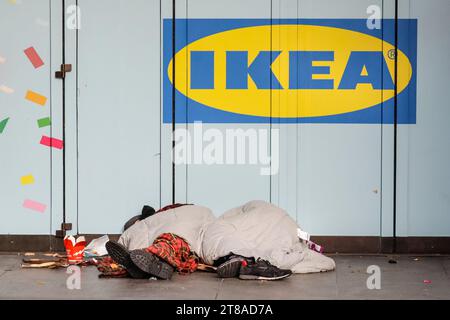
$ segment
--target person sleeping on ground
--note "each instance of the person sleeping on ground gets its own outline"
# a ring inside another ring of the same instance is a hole
[[[130,275],[137,278],[154,276],[163,279],[169,279],[175,270],[182,273],[195,272],[199,262],[217,266],[217,272],[220,277],[238,276],[242,279],[262,279],[273,280],[282,279],[294,273],[304,273],[330,271],[336,267],[333,260],[310,249],[297,235],[297,223],[283,210],[265,201],[252,201],[242,206],[229,210],[217,219],[207,207],[192,205],[175,205],[164,208],[144,219],[138,219],[124,231],[117,243],[109,242],[106,247],[112,259],[125,267]]]

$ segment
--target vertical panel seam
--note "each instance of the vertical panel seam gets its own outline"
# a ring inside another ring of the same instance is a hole
[[[50,54],[49,57],[50,61],[49,68],[49,73],[50,95],[50,115],[52,116],[53,109],[52,106],[53,97],[52,82],[52,7],[51,0],[48,0],[49,8],[49,40],[50,46],[49,50]],[[52,159],[53,155],[53,151],[52,148],[49,148],[50,158],[50,206],[49,204],[50,210],[50,216],[49,245],[49,249],[52,250],[52,241],[51,243],[52,235],[53,211],[53,171],[52,173],[53,167],[53,163]],[[53,121],[50,127],[50,137],[54,136],[53,135]]]
[[[159,208],[163,207],[162,206],[162,134],[163,136],[162,129],[162,107],[163,109],[162,102],[162,60],[161,62],[162,56],[162,33],[163,31],[161,26],[163,25],[162,14],[162,0],[159,0],[159,90],[160,88],[159,97],[159,130],[160,134],[159,141]]]
[[[78,2],[80,0],[76,0],[76,7],[77,5],[76,12],[77,25],[76,34],[76,64],[75,68],[76,78],[76,85],[75,83],[76,91],[76,170],[77,174],[76,179],[76,190],[77,194],[76,198],[77,200],[76,207],[77,219],[76,217],[77,229],[77,234],[81,233],[80,232],[79,221],[79,136],[78,132],[79,124],[79,71],[78,67],[79,61],[78,55],[79,37],[79,28],[78,23],[80,18],[78,15],[79,11]]]
[[[398,108],[398,101],[397,97],[398,91],[398,0],[395,0],[395,36],[394,75],[394,169],[393,178],[394,182],[393,189],[394,187],[393,194],[393,246],[392,251],[395,253],[397,249],[397,236],[396,227],[397,221],[396,217],[397,213],[397,141],[397,136]]]
[[[175,56],[175,46],[176,44],[175,39],[176,29],[175,31],[176,25],[176,20],[175,22],[176,14],[176,0],[172,0],[172,62],[172,80],[173,78],[172,88],[172,139],[171,143],[172,147],[171,154],[172,152],[172,164],[171,162],[172,170],[172,204],[176,203],[175,202],[175,165],[174,161],[175,139],[175,93],[176,93],[175,88],[176,83],[175,72],[176,57]]]

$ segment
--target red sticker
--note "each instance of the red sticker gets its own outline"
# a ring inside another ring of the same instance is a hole
[[[44,63],[34,48],[35,47],[30,47],[26,49],[25,48],[24,52],[32,64],[33,64],[34,68],[38,68],[44,65]]]
[[[42,136],[40,143],[41,144],[49,147],[53,147],[57,149],[63,149],[63,141],[58,139],[47,137],[49,136]]]

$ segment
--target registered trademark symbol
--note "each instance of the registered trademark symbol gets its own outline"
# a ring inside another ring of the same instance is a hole
[[[395,49],[390,49],[388,52],[388,58],[392,60],[396,59],[395,58],[395,54],[396,56],[395,51]]]

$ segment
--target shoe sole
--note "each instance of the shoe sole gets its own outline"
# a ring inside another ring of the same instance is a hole
[[[239,275],[239,279],[244,280],[264,280],[271,281],[280,280],[288,277],[292,275],[290,274],[286,274],[288,275],[285,275],[277,277],[268,277],[249,275]]]
[[[174,268],[166,262],[162,261],[157,257],[151,253],[147,252],[148,251],[141,249],[143,250],[134,250],[130,253],[130,257],[133,263],[141,270],[149,274],[158,278],[166,280],[171,278],[173,274]]]
[[[113,260],[117,263],[125,268],[132,278],[141,279],[150,278],[150,274],[146,273],[141,270],[135,265],[131,259],[129,251],[123,246],[116,242],[108,241],[105,246],[108,253]]]
[[[239,271],[242,264],[243,259],[238,259],[234,258],[224,263],[217,268],[217,273],[218,277],[223,278],[229,278],[236,277],[239,275]]]

